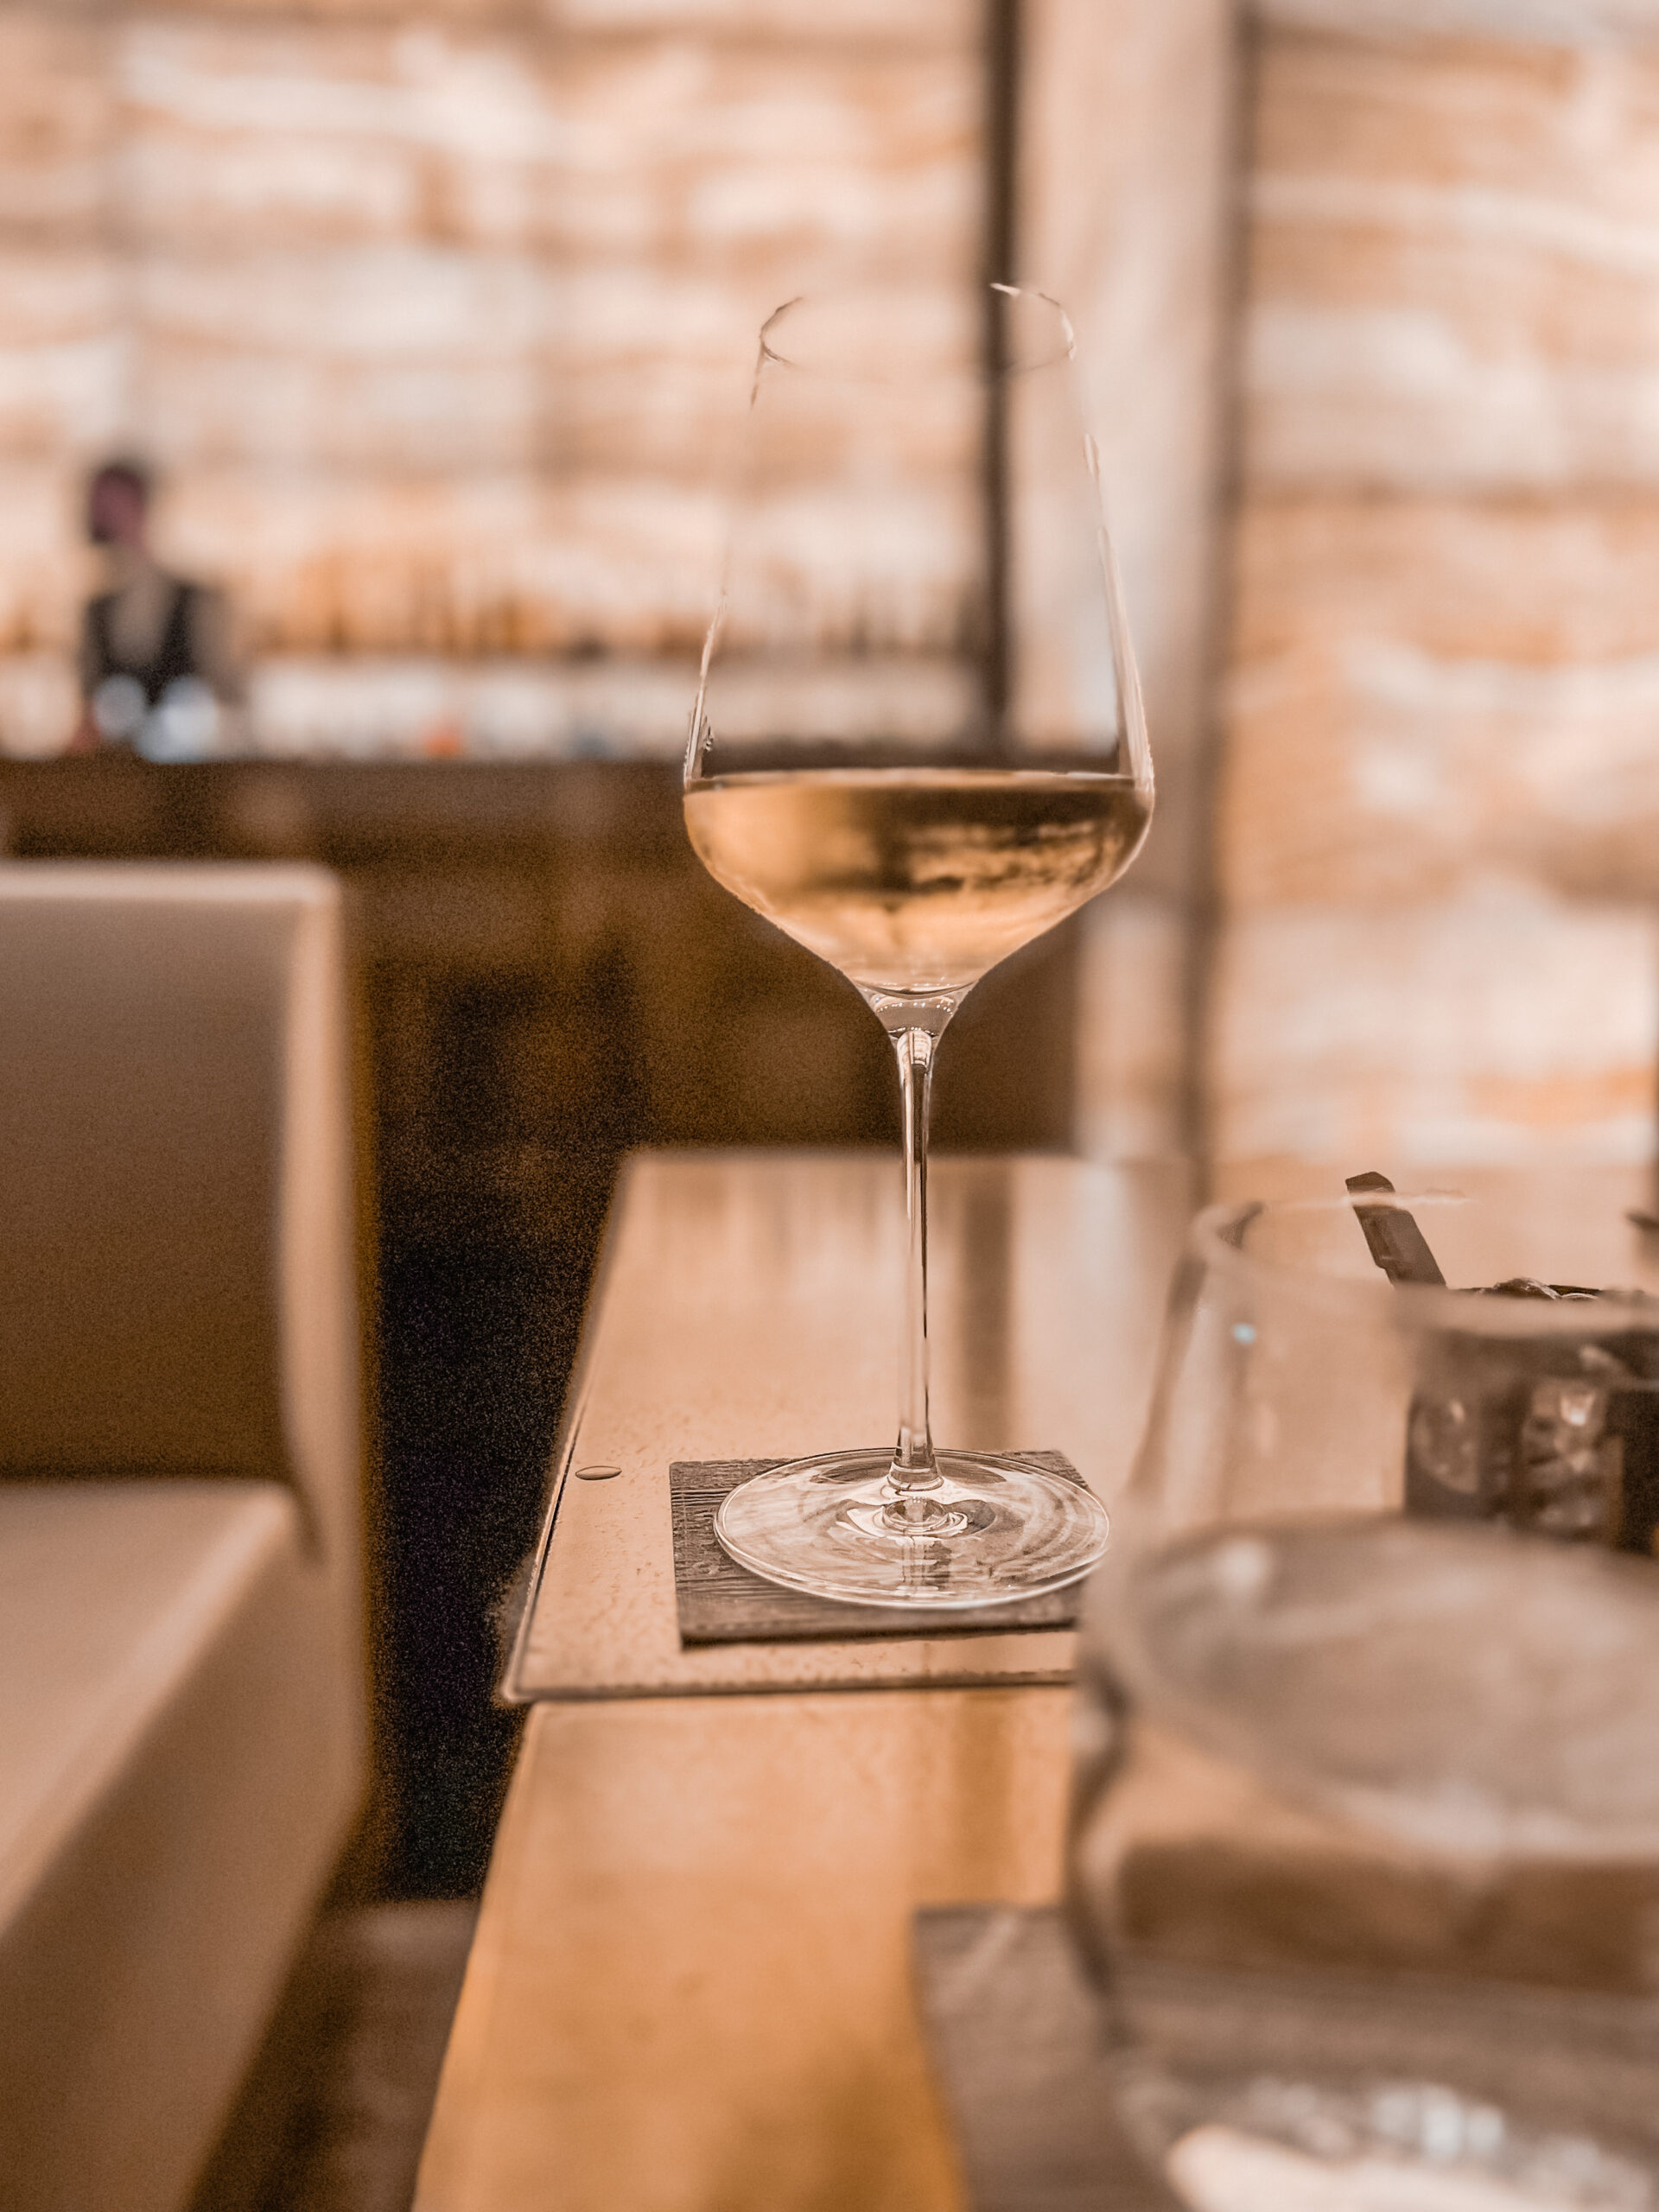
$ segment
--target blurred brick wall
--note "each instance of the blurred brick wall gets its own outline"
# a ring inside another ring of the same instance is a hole
[[[1240,462],[1216,849],[1223,916],[1211,982],[1211,1108],[1222,1157],[1300,1153],[1360,1167],[1417,1161],[1646,1157],[1653,1147],[1659,1026],[1659,47],[1638,42],[1643,10],[1273,0],[1255,38],[1243,276]],[[1567,23],[1585,42],[1552,45],[1498,33]]]
[[[1353,1165],[1649,1153],[1659,1049],[1659,11],[1646,0],[1265,0],[1248,19],[1242,127],[1235,136],[1234,12],[1224,0],[1021,0],[1018,267],[1071,305],[1084,341],[1160,771],[1160,820],[1144,861],[1088,918],[1079,1038],[1078,1135],[1102,1153],[1168,1148],[1204,1114],[1220,1155],[1313,1154]],[[193,10],[55,1],[0,10],[0,748],[50,750],[69,717],[67,652],[86,577],[75,501],[81,470],[110,446],[139,443],[167,470],[163,550],[234,590],[255,650],[260,731],[272,750],[677,751],[719,531],[715,468],[745,385],[756,322],[787,290],[876,264],[921,302],[961,301],[984,248],[984,75],[981,0],[227,0]],[[1226,605],[1212,617],[1221,386],[1238,384]],[[1226,644],[1213,825],[1203,771],[1215,630]],[[1207,962],[1192,957],[1212,830],[1220,918]],[[1235,300],[1225,290],[1230,193],[1242,198]],[[1196,1084],[1188,982],[1208,1008]]]
[[[1131,874],[1083,918],[1076,1133],[1084,1151],[1104,1157],[1168,1154],[1190,1142],[1194,1123],[1187,1003],[1192,921],[1209,869],[1201,770],[1211,714],[1224,389],[1233,329],[1226,276],[1235,174],[1236,37],[1231,0],[1021,0],[1018,257],[1023,272],[1065,302],[1074,321],[1144,690],[1159,788],[1153,832]]]
[[[87,580],[76,501],[86,462],[115,447],[153,455],[167,481],[158,535],[168,556],[231,588],[257,658],[256,718],[270,749],[678,750],[684,726],[684,676],[709,611],[721,441],[742,402],[759,321],[793,289],[876,268],[912,299],[962,292],[979,267],[982,238],[981,10],[975,0],[429,0],[411,10],[378,0],[226,0],[197,8],[53,3],[0,8],[0,748],[52,750],[70,714],[65,655]]]

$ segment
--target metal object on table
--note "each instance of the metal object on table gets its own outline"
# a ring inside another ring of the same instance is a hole
[[[1443,1518],[1496,1519],[1563,1540],[1595,1541],[1651,1556],[1659,1547],[1659,1313],[1652,1327],[1597,1332],[1588,1313],[1584,1332],[1503,1336],[1446,1330],[1428,1339],[1408,1423],[1405,1503],[1407,1512]],[[1372,1172],[1346,1179],[1358,1219],[1376,1265],[1395,1283],[1444,1284],[1446,1279],[1413,1215],[1397,1204],[1389,1179]],[[1465,1294],[1593,1306],[1608,1294],[1595,1287],[1514,1277]]]
[[[1373,1171],[1346,1178],[1346,1187],[1354,1198],[1354,1210],[1374,1260],[1392,1282],[1442,1285],[1446,1280],[1414,1216],[1408,1211],[1387,1202],[1395,1196],[1395,1185],[1378,1172]]]

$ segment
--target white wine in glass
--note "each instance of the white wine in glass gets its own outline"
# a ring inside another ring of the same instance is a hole
[[[1135,857],[1151,819],[1153,779],[1137,684],[1099,499],[1096,454],[1077,406],[1071,326],[1055,303],[1035,293],[991,287],[982,321],[952,332],[868,295],[791,302],[764,326],[726,588],[706,645],[686,763],[684,811],[690,841],[715,880],[854,982],[895,1045],[903,1109],[909,1252],[898,1440],[891,1448],[842,1448],[776,1468],[728,1494],[715,1523],[728,1554],[766,1579],[847,1601],[950,1609],[1033,1595],[1076,1580],[1104,1551],[1107,1516],[1088,1488],[1033,1460],[934,1446],[929,1422],[926,1311],[926,1122],[933,1055],[951,1014],[985,972],[1109,886]],[[985,483],[986,557],[973,531],[918,537],[918,469],[969,474],[987,451],[999,456],[1000,481]]]
[[[709,871],[728,889],[863,988],[887,995],[964,993],[992,967],[1115,880],[1139,845],[1150,816],[1150,796],[1124,776],[1038,770],[917,767],[757,772],[711,779],[687,791],[685,816],[692,843]]]

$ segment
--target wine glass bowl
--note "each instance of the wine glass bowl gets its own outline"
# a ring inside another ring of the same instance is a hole
[[[1061,308],[1039,293],[989,287],[976,316],[880,292],[791,301],[762,327],[722,592],[705,645],[685,765],[685,820],[692,845],[716,880],[849,980],[894,1043],[902,1093],[909,1240],[897,1445],[830,1452],[759,1476],[727,1496],[715,1529],[731,1556],[768,1579],[849,1601],[952,1608],[1034,1594],[1076,1580],[1105,1548],[1106,1514],[1087,1486],[1028,1458],[935,1448],[928,1419],[925,1128],[934,1052],[953,1013],[985,972],[1116,880],[1140,848],[1153,811],[1153,778],[1137,681],[1100,500],[1097,453],[1078,409],[1071,327]]]

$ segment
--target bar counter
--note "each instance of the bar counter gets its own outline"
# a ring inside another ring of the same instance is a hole
[[[632,1162],[613,1222],[556,1477],[550,1546],[516,1669],[519,1694],[533,1696],[421,2172],[419,2212],[956,2212],[963,2202],[948,2132],[931,2085],[909,1988],[909,1921],[917,1904],[1054,1895],[1067,1779],[1069,1632],[680,1651],[674,1626],[667,1466],[673,1459],[776,1455],[883,1436],[893,1423],[903,1205],[897,1161],[874,1154],[648,1156]],[[1107,1495],[1122,1480],[1142,1419],[1167,1274],[1191,1201],[1183,1167],[1101,1168],[1054,1158],[938,1161],[933,1179],[935,1430],[942,1440],[1064,1451]],[[576,1482],[576,1465],[620,1465],[615,1480]]]
[[[1052,1900],[1058,1891],[1067,1781],[1071,1636],[1052,1632],[869,1644],[728,1647],[681,1653],[674,1632],[666,1465],[672,1459],[805,1452],[885,1433],[899,1281],[898,1169],[882,1155],[649,1157],[632,1167],[588,1329],[582,1389],[561,1455],[540,1587],[518,1650],[518,1694],[533,1697],[421,2171],[419,2212],[967,2212],[948,2128],[929,2074],[910,1982],[910,1920],[918,1905]],[[939,1164],[935,1321],[940,1440],[1065,1450],[1110,1503],[1141,1428],[1168,1274],[1191,1202],[1185,1173],[1167,1165],[1104,1169],[1054,1158]],[[1652,1203],[1646,1170],[1612,1167],[1561,1177],[1459,1176],[1525,1211],[1591,1281],[1632,1281],[1636,1239],[1624,1210]],[[1339,1175],[1294,1167],[1236,1171],[1218,1179],[1238,1195],[1339,1194]],[[620,1465],[613,1481],[575,1483],[575,1465]]]

